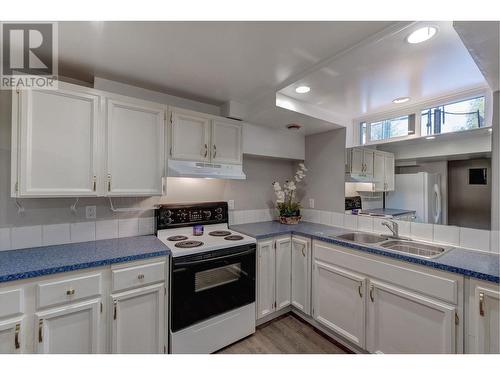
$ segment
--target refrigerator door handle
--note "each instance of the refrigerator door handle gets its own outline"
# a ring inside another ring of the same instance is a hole
[[[434,204],[435,202],[435,211],[434,222],[435,224],[439,223],[439,221],[441,214],[441,195],[440,191],[439,186],[438,184],[434,184],[434,189],[435,199]]]

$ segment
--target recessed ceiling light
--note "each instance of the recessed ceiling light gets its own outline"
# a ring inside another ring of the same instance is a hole
[[[425,138],[428,140],[436,139],[435,138],[435,136],[430,136]]]
[[[394,98],[393,103],[398,104],[404,103],[409,101],[411,99],[408,97],[400,97],[395,99]]]
[[[435,36],[437,32],[437,28],[432,26],[425,26],[414,31],[406,38],[407,42],[411,44],[416,44],[421,43],[430,39]]]
[[[310,91],[310,87],[306,86],[300,86],[295,89],[296,93],[297,93],[301,94],[306,93]]]

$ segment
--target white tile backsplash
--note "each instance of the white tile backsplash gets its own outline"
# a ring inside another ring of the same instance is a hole
[[[11,229],[9,228],[0,228],[0,251],[6,250],[10,250],[11,248]]]
[[[491,231],[490,250],[490,252],[498,254],[500,254],[500,231],[496,230],[497,231]]]
[[[332,226],[341,227],[345,226],[344,225],[344,218],[345,214],[343,213],[332,212]]]
[[[71,242],[70,239],[70,223],[65,223],[61,224],[42,225],[42,241],[43,245],[54,245],[63,244]]]
[[[77,223],[72,223],[70,227],[70,232],[71,242],[79,242],[94,241],[96,236],[96,222],[79,222]]]
[[[34,247],[42,246],[42,226],[26,226],[24,227],[13,227],[11,231],[11,237],[12,249],[16,249]]]
[[[392,235],[392,232],[385,226],[381,224],[385,221],[387,221],[387,219],[379,218],[375,217],[374,219],[373,217],[373,232],[380,234]],[[398,226],[400,226],[400,224],[398,221]]]
[[[412,222],[410,225],[411,229],[411,238],[415,239],[419,239],[427,241],[432,241],[433,239],[433,224]]]
[[[411,237],[411,222],[407,221],[403,221],[399,220],[401,221],[397,221],[399,233],[399,236],[403,237],[407,237],[407,238]],[[387,233],[392,234],[389,229]]]
[[[332,223],[332,212],[326,211],[320,211],[320,223],[324,225],[331,225]]]
[[[149,235],[154,233],[154,217],[140,217],[138,220],[138,234],[141,235]]]
[[[96,221],[96,240],[110,239],[114,238],[118,238],[118,221],[117,219],[111,220],[102,220]]]
[[[460,228],[460,246],[466,248],[471,249],[475,249],[485,251],[490,251],[490,231],[484,230],[475,229],[467,228]]]
[[[373,218],[365,216],[358,216],[358,230],[360,231],[373,232]]]
[[[313,223],[315,223],[319,224],[320,222],[320,211],[318,210],[313,210],[315,209],[311,210],[310,209],[310,214],[311,220],[309,220]]]
[[[358,224],[358,217],[357,215],[345,214],[344,217],[344,227],[350,229],[357,230]]]
[[[460,246],[460,231],[459,227],[454,226],[440,225],[434,224],[434,234],[433,238],[435,242],[452,245],[456,246]]]
[[[138,218],[131,218],[129,219],[119,219],[118,222],[118,235],[120,238],[123,237],[128,237],[135,236],[139,235],[139,222]]]

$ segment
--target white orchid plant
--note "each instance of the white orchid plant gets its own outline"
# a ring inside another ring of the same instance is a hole
[[[291,180],[286,180],[282,188],[279,182],[275,181],[272,185],[277,198],[276,201],[276,206],[280,213],[280,216],[299,216],[301,206],[299,202],[295,200],[297,187],[297,184],[303,181],[306,176],[305,171],[306,173],[307,169],[303,163],[299,163],[298,168],[294,176]]]

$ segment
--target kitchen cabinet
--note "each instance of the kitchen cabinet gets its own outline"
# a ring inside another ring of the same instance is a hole
[[[292,270],[291,289],[291,303],[293,307],[307,315],[310,315],[311,285],[311,243],[310,239],[297,236],[292,236],[291,251],[291,266]]]
[[[394,191],[395,187],[395,162],[394,155],[392,154],[385,154],[384,157],[384,183],[385,181],[384,191]]]
[[[165,148],[164,125],[165,113],[164,106],[129,98],[108,98],[106,100],[106,152],[105,191],[108,196],[122,196],[126,195],[141,196],[163,195],[162,178],[165,174]]]
[[[24,321],[22,317],[18,317],[11,319],[0,319],[0,354],[19,354],[25,352],[24,347],[24,339],[23,334],[25,330],[25,325]]]
[[[358,177],[362,177],[366,179],[373,177],[374,171],[374,151],[370,149],[360,148],[352,148],[347,150],[346,167],[346,173]]]
[[[360,254],[348,248],[315,240],[313,240],[313,318],[336,335],[372,353],[461,353],[463,336],[463,277],[449,274],[441,271],[424,269],[420,266],[404,264],[398,260],[383,259],[379,256],[371,254]]]
[[[372,353],[409,354],[435,354],[440,353],[447,354],[456,353],[455,320],[455,306],[415,293],[395,285],[370,279],[368,290],[369,299],[367,312],[366,349]]]
[[[226,164],[242,164],[242,124],[236,121],[232,120],[186,110],[175,108],[171,108],[170,117],[170,145],[169,154],[171,159],[200,162],[204,162]]]
[[[89,196],[96,196],[99,162],[98,142],[100,123],[100,95],[94,90],[72,85],[70,90],[66,85],[61,84],[59,90],[22,90],[13,92],[12,113],[12,197]]]
[[[257,244],[257,319],[263,318],[281,309],[290,305],[291,301],[291,239],[289,235],[260,241]]]
[[[112,353],[121,353],[119,354],[134,353],[162,353],[166,352],[165,341],[165,326],[166,318],[164,302],[165,285],[162,283],[111,295],[112,305],[112,328],[111,339],[112,343],[111,348]]]
[[[88,354],[101,352],[100,333],[102,329],[101,322],[101,299],[99,298],[84,302],[66,305],[52,309],[39,312],[35,314],[35,325],[37,345],[37,352],[43,354]]]
[[[497,284],[476,280],[471,280],[470,284],[469,315],[469,343],[471,353],[486,354],[500,354],[500,286]]]
[[[315,288],[313,294],[313,316],[316,320],[340,335],[359,346],[364,348],[365,336],[365,295],[366,277],[360,274],[315,259],[313,265],[313,274]]]

